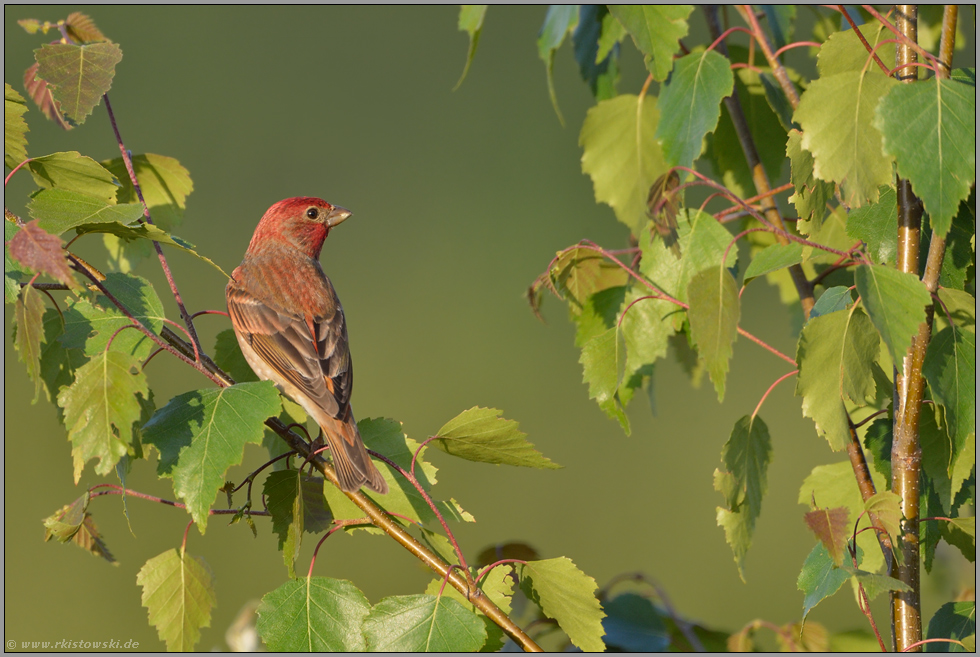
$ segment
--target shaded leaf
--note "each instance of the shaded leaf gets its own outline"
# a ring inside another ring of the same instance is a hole
[[[805,514],[804,519],[808,527],[817,537],[830,555],[835,566],[839,567],[843,560],[848,539],[850,535],[850,520],[848,510],[842,506],[831,509],[827,508],[816,509]]]
[[[37,75],[46,81],[67,122],[76,125],[81,124],[99,102],[102,96],[110,89],[116,66],[122,58],[122,51],[117,45],[110,42],[100,42],[87,45],[78,45],[59,43],[42,45],[34,54],[39,67]]]
[[[45,80],[37,77],[39,65],[35,62],[25,72],[23,81],[26,93],[35,103],[44,115],[47,118],[65,130],[70,130],[73,126],[67,122],[61,112],[59,103],[55,101],[50,88]]]
[[[113,174],[94,160],[73,151],[55,153],[32,159],[28,166],[37,185],[46,189],[53,188],[88,195],[110,204],[115,204],[119,185]]]
[[[949,602],[942,605],[929,621],[926,638],[947,638],[961,641],[965,638],[976,635],[976,600],[971,601]],[[955,644],[940,642],[926,644],[926,652],[964,652],[963,648]]]
[[[767,247],[755,255],[746,269],[743,280],[743,286],[747,285],[750,281],[757,277],[776,270],[787,268],[802,261],[802,245],[794,242],[786,245],[774,244]]]
[[[810,314],[811,320],[822,315],[828,315],[834,312],[847,309],[849,305],[853,302],[850,289],[843,286],[836,286],[827,289],[817,300]]]
[[[137,577],[137,584],[142,587],[142,605],[147,608],[150,624],[156,628],[159,636],[167,645],[168,651],[192,651],[200,637],[200,628],[210,626],[211,610],[216,604],[212,573],[204,559],[171,549],[145,562]]]
[[[609,13],[606,5],[579,5],[579,18],[572,37],[575,57],[583,80],[588,83],[594,97],[598,100],[604,100],[617,96],[616,87],[619,76],[618,58],[619,54],[619,42],[625,35],[625,31],[617,19]]]
[[[112,471],[119,459],[131,451],[133,439],[132,425],[140,416],[141,408],[135,394],[149,395],[145,374],[139,368],[139,361],[133,356],[116,351],[104,351],[94,357],[77,371],[75,382],[58,394],[58,405],[65,410],[65,423],[72,446],[74,469],[74,480],[77,485],[86,462],[94,458],[100,459],[95,468],[96,474],[105,475]]]
[[[847,227],[847,234],[864,242],[867,247],[867,252],[874,263],[895,265],[897,250],[897,200],[896,191],[887,185],[879,188],[879,197],[876,202],[854,210],[848,214]]]
[[[160,453],[157,474],[173,478],[174,492],[187,503],[187,508],[203,535],[208,521],[208,512],[225,480],[225,474],[230,466],[241,464],[245,443],[261,443],[266,419],[278,414],[281,409],[280,397],[272,383],[264,381],[255,383],[242,383],[222,389],[208,389],[193,391],[172,398],[168,404],[157,411],[143,429],[143,441],[156,447]]]
[[[132,163],[146,204],[150,211],[154,224],[164,231],[168,232],[180,225],[186,205],[186,198],[193,190],[193,184],[189,172],[174,158],[150,153],[132,156]],[[117,195],[118,203],[136,203],[140,202],[121,157],[101,163],[118,178],[122,186]]]
[[[234,379],[236,383],[251,382],[259,380],[245,359],[233,329],[227,329],[217,334],[214,351],[214,360],[217,365]]]
[[[872,366],[879,354],[879,339],[869,318],[859,308],[852,311],[839,311],[813,318],[808,321],[800,336],[796,359],[800,369],[797,380],[796,395],[803,397],[802,407],[803,415],[814,420],[818,434],[826,437],[832,449],[836,451],[844,449],[850,439],[845,399],[861,407],[875,397],[875,387]]]
[[[363,623],[363,630],[368,650],[375,652],[458,652],[479,650],[487,640],[485,626],[478,616],[450,597],[421,594],[386,598],[373,607]]]
[[[460,78],[454,88],[458,89],[467,75],[476,52],[480,37],[487,8],[487,5],[461,5],[458,21],[458,30],[466,32],[469,36],[469,45],[466,62]]]
[[[603,639],[608,649],[615,649],[628,652],[664,652],[670,644],[671,637],[661,615],[653,604],[646,598],[633,593],[623,593],[603,603],[603,611],[607,614],[602,623],[605,633]]]
[[[845,560],[841,567],[845,571],[862,585],[869,599],[873,600],[881,593],[887,591],[911,591],[911,587],[907,584],[893,577],[856,568],[849,561]]]
[[[360,652],[366,650],[366,642],[361,630],[362,623],[370,611],[371,605],[363,593],[351,581],[320,577],[310,577],[289,580],[274,590],[264,595],[257,611],[256,629],[269,649],[278,652]]]
[[[537,45],[539,56],[545,64],[546,68],[549,96],[560,122],[564,125],[564,120],[560,111],[554,86],[553,71],[555,54],[563,42],[566,35],[574,29],[578,18],[578,9],[576,5],[549,5],[546,17],[538,36]]]
[[[646,67],[653,75],[655,80],[664,81],[674,65],[672,57],[679,50],[678,41],[688,34],[688,24],[687,20],[694,7],[690,5],[610,5],[609,10],[623,25],[632,37],[636,46],[645,56]]]
[[[789,199],[794,205],[801,220],[820,220],[825,215],[827,202],[834,196],[834,184],[817,179],[814,174],[814,162],[813,155],[802,146],[802,133],[794,129],[789,132],[786,148],[786,156],[790,159],[791,169],[791,180],[794,184],[795,192]]]
[[[74,287],[76,283],[72,275],[61,240],[40,228],[36,219],[26,224],[14,235],[9,244],[9,252],[11,257],[23,266],[32,270],[48,274],[61,283]]]
[[[526,438],[526,434],[518,430],[518,422],[500,418],[501,410],[475,407],[462,413],[444,425],[436,434],[437,439],[429,443],[448,453],[468,460],[545,469],[556,469],[560,467],[538,452]]]
[[[83,495],[76,499],[72,504],[64,506],[53,514],[42,521],[45,527],[45,542],[54,539],[62,543],[72,540],[80,529],[87,514],[87,510],[91,497],[87,490]]]
[[[716,390],[720,403],[724,398],[726,378],[732,353],[732,345],[736,337],[740,313],[739,296],[735,281],[727,270],[719,265],[701,271],[691,279],[688,288],[688,315],[692,339],[705,363]]]
[[[625,285],[628,279],[628,273],[621,267],[594,250],[583,248],[573,248],[560,254],[549,272],[550,277],[557,289],[575,306],[582,307],[593,294],[609,288]]]
[[[28,109],[25,100],[9,84],[5,83],[4,112],[5,119],[4,142],[4,161],[6,166],[12,169],[27,158],[26,148],[27,144],[26,134],[29,130],[23,115]]]
[[[637,235],[647,220],[646,203],[650,187],[668,168],[655,137],[659,114],[654,101],[629,94],[623,94],[611,99],[602,101],[588,111],[579,138],[579,144],[583,147],[582,170],[592,178],[596,200],[612,206],[618,220],[626,225]]]
[[[40,394],[42,379],[40,370],[41,346],[45,338],[42,318],[46,308],[40,297],[40,293],[28,284],[21,289],[15,304],[13,320],[16,333],[14,343],[19,355],[20,360],[25,364],[28,375],[35,385],[34,398],[35,403]]]
[[[719,120],[722,100],[733,92],[734,79],[729,60],[714,50],[688,54],[676,61],[669,81],[662,90],[657,105],[661,118],[654,137],[660,141],[666,163],[670,166],[690,167],[701,153],[704,136],[715,130]]]
[[[499,626],[481,613],[464,595],[450,585],[443,586],[443,581],[440,577],[430,581],[426,588],[425,593],[429,595],[438,595],[441,588],[443,596],[451,598],[460,603],[463,607],[476,614],[484,623],[487,634],[487,640],[479,652],[496,652],[502,648],[507,638]],[[499,608],[506,614],[510,613],[514,579],[512,575],[512,569],[509,564],[502,567],[494,568],[480,581],[477,587]]]
[[[602,651],[606,648],[602,638],[604,632],[601,621],[605,615],[594,593],[596,589],[595,580],[579,570],[571,560],[565,557],[529,562],[517,566],[521,589],[530,600],[539,606],[547,617],[555,619],[574,645],[585,651]]]
[[[915,274],[901,272],[895,269],[879,265],[864,266],[855,269],[855,282],[863,304],[886,346],[894,364],[902,372],[903,360],[913,337],[917,333],[919,325],[925,320],[925,307],[931,303],[931,298],[924,285]]]
[[[881,101],[877,109],[876,126],[882,133],[884,151],[895,158],[899,176],[910,181],[913,191],[929,214],[933,230],[940,236],[945,236],[961,202],[967,198],[976,176],[975,148],[976,136],[976,88],[953,80],[934,77],[921,83],[896,85]]]
[[[821,542],[816,545],[805,561],[797,581],[797,588],[804,593],[803,616],[804,621],[808,614],[818,603],[837,592],[850,577],[848,573],[841,569],[836,567],[825,545]]]
[[[589,384],[589,397],[596,400],[600,405],[611,400],[616,393],[622,380],[625,366],[625,345],[623,335],[618,327],[613,327],[588,340],[583,346],[579,361],[583,367],[583,382]]]
[[[935,401],[942,405],[944,418],[952,444],[952,449],[949,469],[950,475],[964,450],[969,434],[975,434],[976,406],[976,345],[974,333],[952,326],[939,331],[929,343],[922,369]]]

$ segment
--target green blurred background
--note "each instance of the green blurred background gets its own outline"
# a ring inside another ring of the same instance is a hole
[[[663,361],[655,375],[656,415],[641,397],[628,408],[634,431],[629,438],[588,399],[564,304],[546,297],[541,324],[522,296],[556,251],[586,237],[611,248],[625,247],[628,234],[608,207],[595,204],[589,179],[581,173],[578,131],[592,100],[567,43],[556,58],[555,81],[567,128],[556,119],[534,44],[546,10],[541,7],[491,7],[469,79],[453,93],[465,59],[468,38],[456,28],[458,8],[320,7],[256,8],[5,7],[5,80],[23,93],[22,75],[44,38],[27,35],[15,24],[18,18],[58,19],[81,9],[124,51],[110,95],[128,149],[174,156],[191,172],[195,186],[179,234],[228,271],[239,263],[260,215],[275,201],[295,195],[317,195],[353,210],[354,218],[330,236],[321,259],[345,305],[357,375],[353,401],[357,416],[400,419],[408,435],[422,441],[462,410],[478,405],[501,408],[562,471],[540,471],[480,465],[429,452],[440,471],[437,495],[456,498],[478,521],[455,529],[469,559],[490,543],[528,541],[545,557],[567,556],[601,585],[617,574],[640,570],[659,580],[681,615],[731,632],[757,617],[780,623],[799,621],[803,602],[795,578],[815,541],[804,525],[796,491],[814,465],[839,461],[802,415],[791,383],[780,384],[761,410],[775,444],[768,487],[742,584],[714,513],[722,498],[712,490],[712,474],[734,421],[751,411],[771,382],[787,371],[784,363],[744,340],[737,340],[725,402],[719,406],[711,384],[693,390],[678,364]],[[43,542],[42,519],[98,481],[90,466],[76,488],[65,434],[50,403],[30,404],[32,388],[10,343],[10,306],[5,315],[5,640],[138,639],[145,650],[162,648],[141,604],[135,577],[145,560],[180,544],[186,513],[130,499],[128,526],[119,498],[99,498],[90,508],[119,564],[115,568],[75,548]],[[224,648],[224,633],[243,605],[280,585],[287,576],[268,521],[258,518],[258,539],[243,525],[212,524],[205,538],[192,531],[187,549],[206,558],[215,575],[218,604],[197,648]],[[316,573],[353,580],[374,603],[386,595],[419,593],[432,576],[392,541],[362,533],[333,536],[320,552]],[[99,160],[119,156],[103,107],[82,126],[66,134],[31,109],[28,154],[75,150]],[[759,282],[743,294],[743,326],[787,353],[795,353],[792,322],[773,289]],[[190,311],[224,308],[224,279],[211,268],[180,252],[167,253]],[[210,382],[163,355],[146,368],[159,407],[174,395]],[[949,596],[957,578],[976,572],[960,557],[943,551],[923,593],[926,619]],[[809,616],[837,631],[867,626],[849,591],[843,590]],[[129,486],[172,499],[170,480],[156,480],[155,463],[136,464]],[[646,77],[639,54],[625,43],[620,92],[637,93]],[[20,172],[9,185],[4,202],[21,216],[32,179]],[[152,280],[173,318],[178,317],[155,260],[147,260],[135,272]],[[229,324],[225,317],[207,316],[196,321],[206,346]],[[229,477],[239,480],[266,457],[253,445]],[[76,249],[98,266],[105,258],[100,238],[91,236]],[[887,627],[882,597],[876,605],[879,623]],[[308,559],[314,542],[308,535],[300,563]]]

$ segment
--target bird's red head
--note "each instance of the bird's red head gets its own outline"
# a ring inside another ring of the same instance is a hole
[[[273,243],[290,245],[312,258],[318,258],[324,241],[331,228],[342,222],[351,215],[350,211],[315,197],[294,197],[279,202],[270,207],[260,221],[253,235],[248,251],[253,254],[268,244]]]

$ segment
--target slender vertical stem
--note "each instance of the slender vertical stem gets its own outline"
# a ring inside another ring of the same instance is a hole
[[[922,639],[921,620],[918,523],[920,499],[921,450],[919,440],[919,418],[924,389],[922,370],[925,348],[929,341],[932,313],[927,311],[927,321],[920,327],[900,365],[895,367],[895,396],[892,453],[892,490],[901,497],[902,514],[901,531],[898,541],[903,558],[893,565],[893,575],[911,587],[909,591],[890,593],[895,649],[901,652]],[[921,230],[922,204],[914,195],[908,180],[897,178],[898,242],[897,266],[900,271],[919,275],[918,255]],[[917,62],[916,52],[903,40],[896,47],[896,75],[902,83],[911,84],[917,81],[918,67],[906,65]],[[897,29],[914,43],[917,39],[917,7],[913,5],[898,5],[896,19]]]
[[[736,92],[733,91],[732,95],[723,99],[733,123],[750,170],[757,193],[764,196],[759,200],[768,222],[784,232],[786,228],[773,196],[768,194],[772,189],[758,153]],[[798,263],[788,269],[799,295],[804,315],[807,319],[814,304],[813,288]],[[721,35],[721,27],[718,21],[716,5],[704,8],[712,39],[716,40]],[[716,49],[727,57],[727,48],[725,43],[721,42]],[[788,244],[789,240],[783,235],[775,234],[780,244]]]
[[[737,5],[736,9],[751,28],[774,75],[794,111],[799,103],[799,97],[796,88],[790,80],[785,68],[775,55],[755,15],[752,5]]]

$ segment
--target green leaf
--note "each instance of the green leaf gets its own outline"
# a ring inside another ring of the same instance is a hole
[[[28,208],[30,215],[38,221],[38,225],[51,234],[59,235],[68,230],[84,224],[108,222],[128,223],[138,220],[143,214],[142,204],[112,204],[88,195],[61,189],[40,190],[34,194]]]
[[[744,416],[735,423],[732,432],[723,449],[721,457],[726,471],[716,469],[714,475],[714,488],[725,496],[726,508],[717,507],[717,524],[725,529],[726,539],[732,548],[740,577],[744,580],[744,558],[750,546],[756,520],[761,512],[761,503],[768,487],[767,472],[772,455],[771,442],[766,424],[758,417]]]
[[[804,593],[803,618],[805,620],[810,611],[820,602],[836,593],[849,578],[848,573],[836,567],[824,543],[818,543],[813,549],[805,561],[797,581],[797,588]]]
[[[320,577],[310,577],[290,580],[263,596],[257,610],[256,629],[269,650],[280,652],[362,652],[367,648],[361,627],[371,608],[369,601],[351,581]]]
[[[593,294],[609,288],[622,286],[626,284],[629,276],[626,270],[595,251],[587,248],[574,248],[560,253],[550,271],[550,278],[556,287],[574,307],[582,307]]]
[[[755,255],[746,269],[743,281],[744,287],[753,279],[764,274],[786,268],[802,262],[802,245],[794,242],[786,245],[774,244],[767,247]]]
[[[625,298],[623,316],[621,326],[626,349],[626,376],[630,377],[642,368],[665,356],[667,352],[668,340],[674,333],[673,323],[670,316],[678,308],[674,304],[651,297],[651,291],[640,285],[633,285]]]
[[[115,351],[103,351],[76,372],[76,381],[58,394],[58,405],[65,410],[65,423],[72,446],[75,484],[79,481],[85,462],[98,457],[99,463],[95,468],[96,474],[105,475],[112,471],[119,459],[131,451],[133,423],[139,418],[141,409],[135,394],[148,395],[146,377],[139,368],[139,360],[130,355]]]
[[[791,169],[791,180],[794,184],[795,192],[789,199],[794,204],[800,220],[821,220],[826,213],[826,204],[834,196],[834,184],[817,179],[814,174],[814,159],[812,154],[802,146],[802,133],[794,129],[789,132],[786,148],[786,156],[790,159]]]
[[[20,360],[25,363],[28,375],[35,385],[34,398],[35,403],[39,396],[42,382],[40,361],[42,350],[41,344],[45,339],[43,323],[42,319],[45,311],[45,306],[40,297],[40,293],[28,284],[21,289],[15,304],[13,320],[16,333],[14,343],[19,355]]]
[[[210,626],[211,610],[217,604],[211,571],[204,559],[171,549],[145,562],[137,577],[137,584],[143,588],[141,603],[148,611],[149,621],[157,630],[161,640],[165,641],[169,651],[192,651],[200,637],[200,628]]]
[[[444,588],[442,579],[438,578],[430,581],[426,588],[425,593],[429,595],[438,595],[441,589],[444,597],[452,598],[458,602],[465,608],[478,615],[484,623],[487,634],[487,640],[479,652],[497,652],[502,648],[507,638],[499,626],[481,613],[463,594],[448,584]],[[510,613],[513,588],[512,568],[507,564],[502,567],[497,567],[493,569],[481,580],[477,586],[492,602],[506,614]]]
[[[845,560],[841,567],[845,571],[862,585],[869,599],[873,600],[881,593],[885,591],[912,591],[911,587],[907,584],[897,579],[886,575],[870,572],[856,568],[849,561]]]
[[[634,593],[623,593],[603,603],[603,610],[606,614],[603,623],[605,634],[603,638],[608,648],[629,652],[664,652],[671,643],[671,638],[660,612],[648,599]]]
[[[942,605],[929,621],[926,638],[947,638],[961,641],[965,638],[976,635],[976,601],[949,602]],[[963,648],[955,644],[943,642],[926,644],[926,652],[964,652]]]
[[[20,269],[47,274],[58,281],[71,287],[76,287],[77,284],[68,265],[61,239],[48,233],[38,226],[37,220],[32,220],[18,230],[6,246],[11,258],[18,263]]]
[[[690,5],[610,5],[609,10],[623,25],[632,37],[636,46],[645,56],[646,67],[657,81],[664,81],[674,65],[673,56],[678,50],[678,41],[688,34],[688,24],[687,20],[694,8]]]
[[[132,163],[145,201],[155,225],[165,232],[169,232],[179,225],[183,216],[186,198],[193,190],[193,184],[189,172],[174,158],[150,153],[132,156]],[[119,203],[139,203],[139,198],[134,189],[122,157],[102,162],[104,166],[116,176],[122,185],[117,196]]]
[[[539,56],[546,65],[548,88],[552,104],[562,125],[564,125],[564,121],[558,105],[553,78],[553,71],[555,54],[563,42],[566,35],[574,29],[578,18],[578,7],[574,5],[549,5],[546,17],[538,36],[537,43]]]
[[[761,84],[765,98],[784,131],[788,132],[794,129],[798,130],[799,126],[792,120],[793,108],[789,100],[773,74],[766,72],[758,76]]]
[[[81,528],[84,520],[87,515],[87,509],[91,499],[91,492],[87,491],[70,505],[66,505],[42,521],[45,527],[45,542],[53,538],[59,542],[65,543],[71,540]]]
[[[458,21],[458,29],[469,34],[469,45],[467,57],[463,72],[454,89],[458,89],[467,75],[476,52],[480,37],[486,12],[488,5],[461,5]]]
[[[589,384],[589,397],[602,404],[611,400],[617,391],[622,380],[625,366],[625,345],[623,335],[618,327],[613,327],[594,337],[584,344],[579,362],[583,365],[583,382]]]
[[[834,464],[815,467],[803,482],[798,495],[798,503],[810,508],[817,507],[847,507],[851,518],[856,518],[866,509],[858,488],[854,483],[854,473],[850,461],[844,461]],[[857,544],[863,555],[859,562],[860,566],[867,571],[876,571],[884,565],[884,557],[874,531],[864,531],[857,536]],[[888,486],[883,476],[876,471],[872,471],[872,478],[876,490],[887,490]],[[850,560],[844,559],[845,565]]]
[[[852,311],[839,311],[809,319],[801,334],[796,359],[800,369],[797,381],[796,395],[803,397],[802,407],[803,415],[814,420],[818,434],[826,437],[833,451],[844,449],[850,440],[845,399],[861,407],[874,398],[875,390],[872,367],[879,354],[879,339],[869,318],[859,308]]]
[[[855,208],[878,199],[878,187],[893,181],[892,157],[883,154],[881,135],[873,124],[875,109],[879,102],[898,82],[882,73],[877,67],[870,67],[865,71],[850,71],[822,77],[812,82],[800,99],[794,118],[803,128],[801,147],[813,154],[814,162],[813,174],[817,178],[842,185],[842,197],[847,205]]]
[[[479,650],[487,640],[485,626],[478,616],[450,597],[420,594],[385,598],[373,607],[363,623],[363,631],[367,641],[367,650],[374,652],[458,652]]]
[[[28,109],[24,98],[8,84],[5,82],[5,101],[4,161],[6,166],[12,169],[27,158],[26,146],[27,142],[26,133],[30,130],[23,116]]]
[[[828,315],[837,311],[846,309],[853,301],[850,289],[843,286],[836,286],[826,290],[817,300],[810,314],[810,320],[823,315]]]
[[[110,204],[115,203],[119,185],[112,173],[89,157],[83,156],[75,151],[55,153],[32,159],[28,166],[37,185],[46,189],[59,189],[91,196]]]
[[[910,181],[913,191],[929,214],[933,230],[940,236],[945,236],[961,201],[967,199],[976,176],[975,148],[976,136],[976,88],[956,81],[934,77],[920,83],[895,85],[878,106],[875,124],[882,134],[884,151],[895,158],[898,174]]]
[[[37,75],[46,81],[66,120],[73,125],[81,124],[99,102],[102,96],[110,89],[116,66],[122,58],[122,51],[116,44],[109,42],[100,42],[80,46],[62,43],[45,44],[34,53],[39,66]]]
[[[574,645],[585,651],[604,652],[602,620],[605,615],[594,593],[597,587],[594,579],[579,570],[571,560],[565,557],[528,562],[517,567],[521,589],[530,600],[539,606],[547,617],[555,619]]]
[[[83,299],[70,304],[64,313],[65,330],[59,341],[68,349],[82,349],[85,356],[93,356],[109,347],[110,339],[112,350],[130,354],[141,360],[146,358],[157,345],[136,328],[121,330],[125,326],[132,325],[131,320],[121,313],[105,296],[99,295],[95,304]],[[165,317],[163,306],[151,284],[145,279],[132,275],[111,273],[102,282],[108,291],[128,309],[131,315],[156,334],[161,332]]]
[[[691,337],[706,365],[720,402],[724,399],[726,377],[732,352],[732,344],[736,338],[740,313],[739,297],[737,287],[730,273],[720,265],[702,271],[692,278],[688,288],[688,318],[690,322]]]
[[[951,228],[946,235],[946,249],[942,264],[939,282],[941,287],[962,290],[970,285],[971,289],[975,288],[975,278],[976,188],[974,184],[971,189],[968,199],[960,204],[958,213],[953,217]],[[920,240],[919,262],[926,262],[932,235],[931,220],[923,225]]]
[[[828,508],[824,507],[809,512],[804,516],[804,520],[808,527],[816,536],[831,557],[834,565],[839,568],[843,560],[848,540],[851,533],[850,520],[848,511],[845,507]]]
[[[966,559],[975,563],[976,559],[976,520],[974,516],[964,518],[955,518],[948,522],[940,521],[939,529],[943,539],[948,543],[958,548]]]
[[[913,337],[917,333],[919,325],[925,320],[925,307],[931,303],[931,298],[924,285],[915,274],[901,272],[892,268],[879,265],[859,266],[855,272],[855,282],[863,304],[886,346],[893,361],[900,372],[903,368],[903,361]]]
[[[226,329],[216,336],[214,355],[215,363],[238,383],[254,381],[259,380],[245,359],[233,329]]]
[[[935,315],[939,326],[949,326],[949,319],[957,326],[975,334],[976,316],[976,300],[972,294],[961,290],[940,288],[937,294],[942,303],[936,303]]]
[[[157,474],[173,478],[174,492],[187,503],[187,508],[203,535],[208,521],[208,512],[225,480],[225,474],[230,466],[241,464],[245,443],[261,443],[265,420],[281,411],[280,397],[272,383],[264,381],[255,383],[243,383],[221,389],[203,389],[176,396],[165,406],[157,411],[143,429],[143,441],[156,447],[160,453]]]
[[[574,53],[583,80],[587,82],[594,97],[598,100],[604,100],[617,96],[616,87],[619,76],[618,58],[619,54],[619,42],[625,35],[625,30],[616,18],[609,13],[606,5],[579,5],[579,21],[573,32],[572,38]]]
[[[896,191],[890,187],[884,186],[879,189],[879,197],[877,202],[854,210],[848,214],[847,225],[847,235],[865,242],[869,256],[874,263],[895,265],[897,249],[897,200]]]
[[[722,100],[733,92],[734,80],[729,61],[715,50],[687,54],[676,61],[669,81],[663,89],[657,103],[661,119],[657,126],[654,138],[660,141],[666,163],[670,166],[691,167],[694,161],[700,156],[705,135],[714,131],[718,124]]]
[[[923,374],[928,382],[934,400],[942,406],[943,414],[952,444],[952,450],[948,470],[951,476],[958,461],[963,454],[969,436],[975,433],[976,405],[976,345],[974,333],[953,326],[943,329],[933,337],[928,346],[923,367]],[[957,482],[953,482],[955,486],[954,490],[958,490]]]
[[[518,430],[518,422],[500,418],[502,411],[495,409],[475,407],[462,413],[444,425],[436,434],[437,439],[429,443],[445,452],[468,460],[545,469],[556,469],[561,468],[538,452],[526,438],[526,434]]]
[[[48,308],[43,315],[44,338],[40,361],[40,373],[44,383],[46,396],[50,402],[56,399],[61,389],[70,385],[75,379],[75,372],[89,360],[79,349],[66,350],[57,338],[63,333],[64,325],[62,316],[55,308]],[[59,414],[59,421],[63,422],[61,407],[56,407]]]
[[[297,470],[283,470],[270,473],[263,485],[267,508],[272,515],[272,532],[278,535],[278,546],[283,555],[289,578],[295,578],[295,562],[299,555],[303,532],[320,533],[329,528],[332,518],[323,496],[324,478],[308,476]]]
[[[893,544],[897,543],[901,533],[901,522],[903,518],[901,508],[902,500],[900,496],[887,489],[876,493],[865,502],[865,509],[877,517],[882,526],[892,539]]]
[[[650,187],[668,168],[655,137],[659,113],[653,100],[629,94],[624,94],[602,101],[588,111],[580,133],[579,144],[583,147],[582,170],[592,178],[596,201],[612,206],[618,220],[626,225],[637,235],[648,220],[646,203]]]
[[[880,71],[873,62],[869,63],[869,56],[867,48],[852,30],[846,29],[832,32],[824,42],[817,56],[817,63],[820,75],[824,77],[844,72],[859,72],[869,67]],[[875,21],[858,27],[860,31],[882,61],[887,63],[895,61],[895,43],[889,43],[879,46],[882,41],[894,38],[892,33]]]

